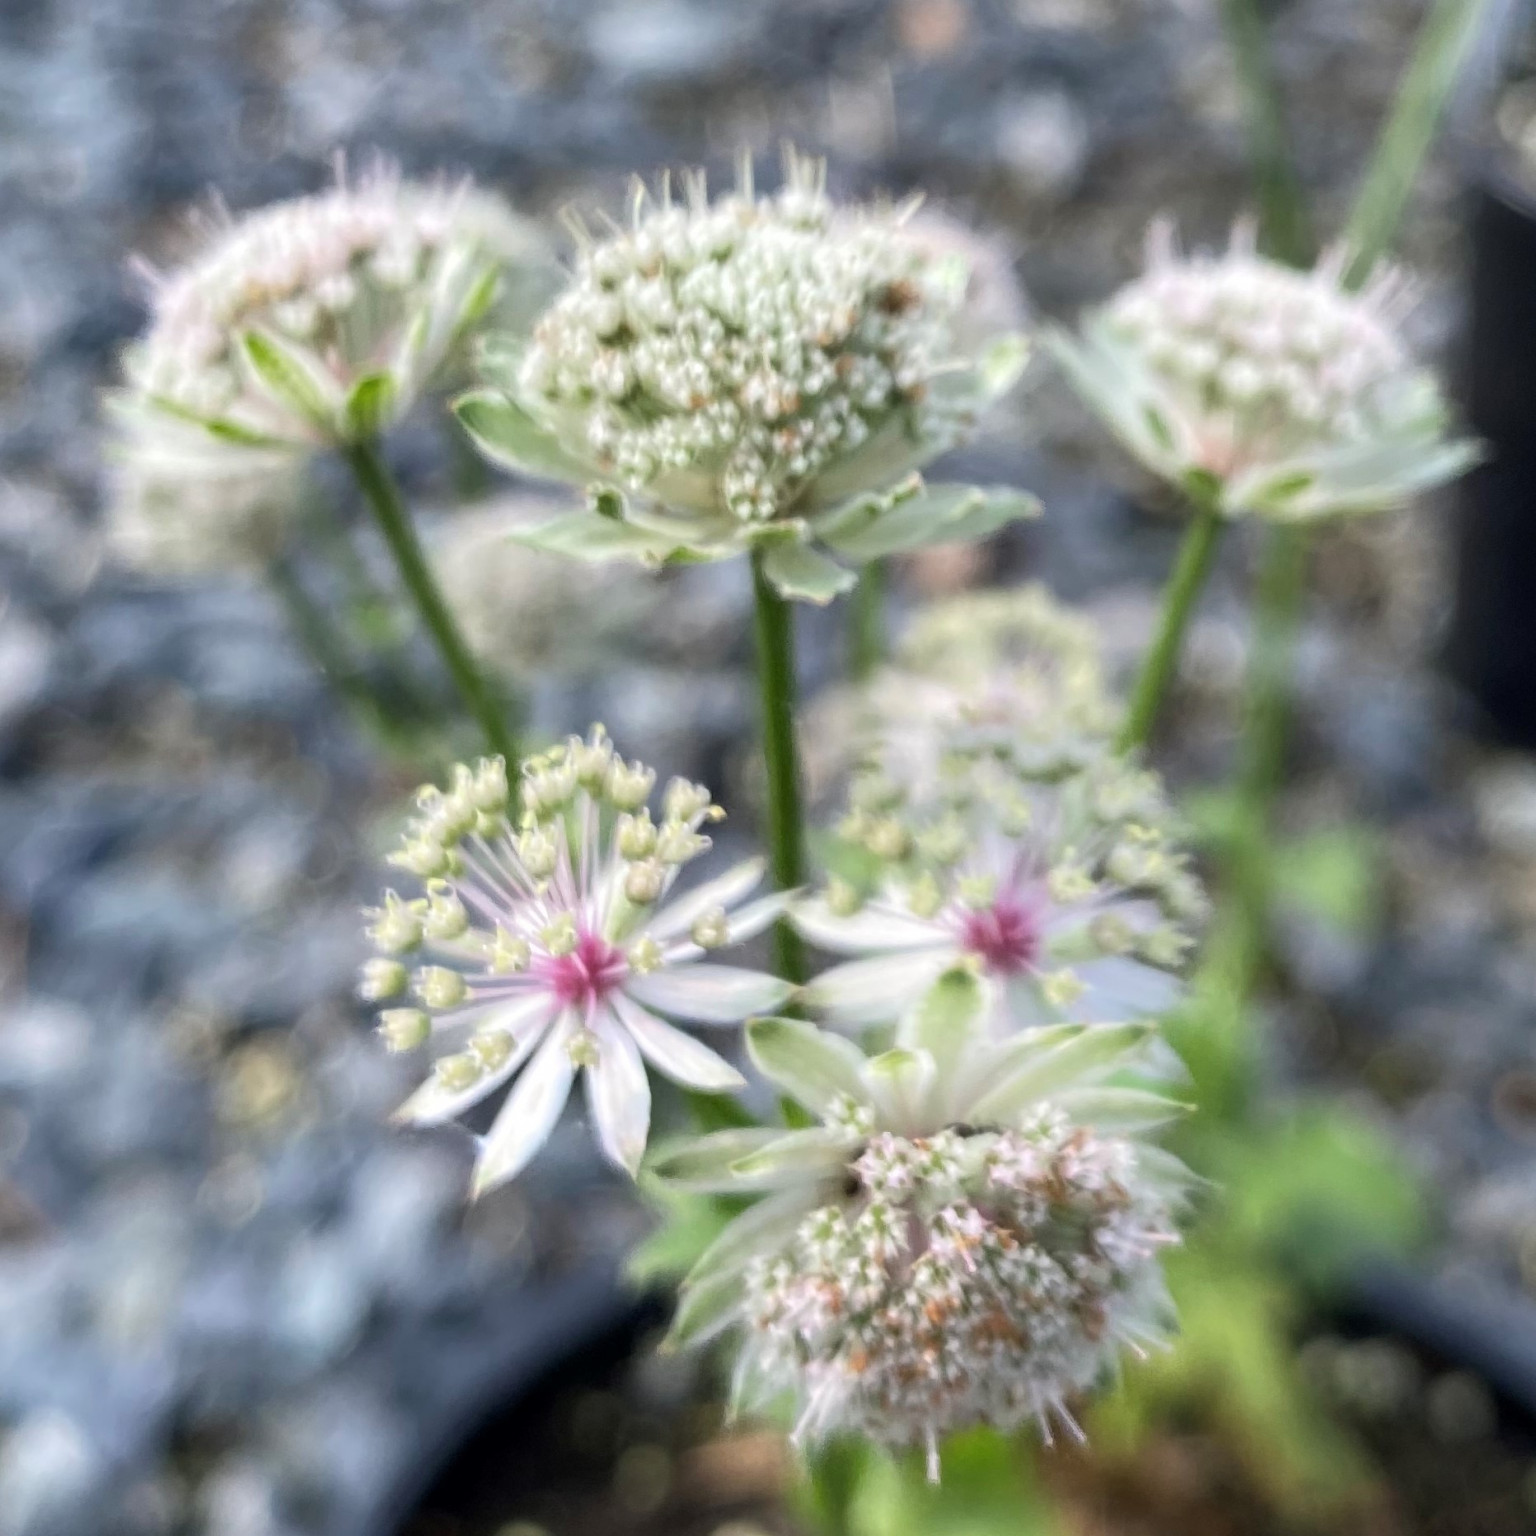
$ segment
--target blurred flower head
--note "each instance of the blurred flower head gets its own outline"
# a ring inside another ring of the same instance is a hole
[[[926,606],[917,613],[894,650],[891,665],[873,676],[865,690],[862,732],[867,758],[909,794],[923,794],[955,773],[964,759],[1004,755],[1022,772],[1051,777],[1103,758],[1119,718],[1119,705],[1105,682],[1097,630],[1089,619],[1064,606],[1039,584],[1010,590],[969,593]]]
[[[824,602],[852,581],[837,559],[855,563],[919,543],[975,537],[1032,508],[1026,498],[925,486],[911,472],[965,437],[981,411],[1017,377],[1025,352],[1016,337],[962,340],[971,269],[959,246],[911,233],[908,206],[838,207],[826,196],[824,165],[790,154],[779,193],[757,197],[746,161],[735,194],[710,202],[702,175],[688,175],[680,203],[665,182],[656,202],[637,186],[629,228],[581,235],[574,276],[538,323],[527,347],[485,351],[487,388],[460,401],[460,417],[489,456],[514,468],[587,486],[589,506],[553,521],[541,536],[550,548],[590,558],[720,558],[763,544],[770,577],[786,595]]]
[[[205,482],[226,482],[243,467],[259,473],[281,459],[300,462],[313,451],[369,437],[397,421],[462,352],[463,342],[496,308],[527,311],[548,288],[547,259],[536,233],[497,197],[469,186],[413,184],[384,168],[325,192],[279,203],[236,218],[223,213],[206,221],[198,254],[174,270],[149,273],[151,326],[124,354],[124,384],[108,400],[129,484],[154,496],[166,484],[195,517],[199,500],[217,522],[217,498],[202,493]]]
[[[477,1194],[516,1176],[546,1141],[580,1071],[597,1139],[610,1160],[633,1173],[646,1146],[651,1108],[646,1063],[689,1088],[718,1094],[744,1085],[721,1057],[659,1016],[723,1026],[784,1003],[792,988],[769,975],[707,962],[708,953],[764,930],[784,907],[778,895],[739,905],[762,880],[763,862],[752,859],[673,900],[670,894],[681,870],[711,846],[699,828],[721,814],[704,788],[679,779],[667,786],[659,823],[649,815],[652,771],[618,757],[600,727],[526,763],[517,797],[512,797],[500,758],[457,768],[447,791],[427,787],[393,861],[423,882],[424,895],[406,899],[391,891],[368,917],[377,956],[364,967],[359,990],[369,1000],[386,1004],[379,1029],[391,1049],[444,1048],[426,1082],[398,1111],[401,1121],[431,1125],[451,1120],[515,1078],[512,1089],[480,1144],[474,1187]],[[408,972],[406,956],[426,962]]]
[[[515,679],[592,671],[634,642],[634,630],[658,605],[656,590],[638,571],[624,568],[604,573],[601,600],[594,603],[592,576],[585,567],[529,545],[519,536],[549,511],[547,505],[516,496],[453,511],[436,531],[429,550],[439,584],[472,649],[487,667]]]
[[[185,459],[158,472],[144,465],[127,463],[116,466],[111,491],[112,514],[106,529],[113,554],[126,565],[163,574],[196,574],[248,567],[257,570],[267,565],[281,550],[291,518],[303,495],[302,474],[288,455],[254,453],[232,459],[218,452],[204,453],[188,431]]]
[[[1005,744],[964,749],[941,765],[941,779],[916,797],[876,766],[855,777],[838,835],[854,848],[860,882],[840,877],[793,904],[791,919],[807,940],[832,953],[857,956],[818,975],[803,991],[803,1001],[835,1027],[853,1029],[901,1018],[942,973],[960,966],[980,979],[990,1029],[999,1036],[1058,1020],[1113,1020],[1165,1012],[1177,1000],[1186,963],[1205,912],[1206,896],[1174,839],[1173,817],[1156,778],[1107,755],[1079,772],[1042,774],[1010,757]]]
[[[741,1330],[736,1393],[761,1401],[794,1400],[797,1440],[856,1434],[894,1451],[923,1446],[936,1478],[940,1439],[980,1423],[1008,1432],[1033,1421],[1049,1439],[1053,1419],[1078,1432],[1066,1402],[1110,1372],[1120,1351],[1162,1338],[1172,1316],[1156,1254],[1177,1239],[1175,1218],[1188,1178],[1179,1162],[1137,1135],[1174,1117],[1178,1107],[1150,1091],[1106,1080],[1135,1066],[1148,1032],[1137,1026],[1065,1026],[998,1045],[977,1040],[967,1022],[979,1003],[973,978],[945,977],[897,1048],[869,1059],[852,1043],[800,1023],[769,1018],[748,1025],[748,1049],[758,1069],[820,1120],[815,1128],[727,1131],[685,1142],[656,1160],[657,1175],[685,1190],[766,1196],[723,1231],[683,1284],[674,1336],[697,1343],[731,1326]]]
[[[1085,321],[1077,338],[1060,332],[1049,338],[1052,350],[1083,400],[1148,469],[1233,516],[1251,513],[1287,523],[1389,509],[1461,473],[1476,457],[1472,443],[1447,438],[1447,409],[1432,373],[1414,365],[1398,328],[1411,288],[1396,269],[1381,269],[1357,292],[1343,283],[1348,252],[1338,249],[1304,272],[1257,255],[1251,230],[1240,227],[1226,253],[1185,255],[1176,248],[1170,225],[1158,223],[1149,235],[1149,268]]]

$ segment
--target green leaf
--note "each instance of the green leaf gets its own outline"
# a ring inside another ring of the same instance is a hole
[[[698,1256],[687,1276],[688,1285],[704,1283],[726,1275],[739,1275],[759,1254],[788,1240],[815,1203],[816,1193],[814,1185],[784,1191],[761,1200],[717,1229],[710,1243]]]
[[[856,577],[828,557],[800,542],[786,540],[772,545],[763,559],[763,573],[782,597],[823,606],[856,585]]]
[[[734,1219],[733,1202],[713,1197],[688,1194],[663,1185],[653,1178],[644,1177],[643,1190],[649,1202],[659,1208],[660,1224],[629,1253],[624,1266],[628,1279],[642,1289],[660,1285],[673,1286],[692,1269]]]
[[[782,1132],[769,1144],[733,1162],[731,1170],[747,1188],[774,1188],[803,1181],[807,1175],[830,1175],[842,1166],[857,1139],[852,1132],[819,1127]]]
[[[665,564],[678,553],[677,547],[627,523],[581,508],[574,508],[546,522],[529,528],[510,530],[507,537],[517,542],[550,552],[585,561],[631,560],[653,567]]]
[[[1130,1134],[1150,1131],[1188,1114],[1192,1107],[1146,1090],[1121,1087],[1094,1087],[1082,1089],[1072,1089],[1052,1095],[1051,1102],[1077,1122],[1108,1134]]]
[[[1025,1056],[996,1078],[994,1085],[973,1106],[970,1113],[981,1121],[1009,1121],[1030,1106],[1057,1094],[1061,1089],[1088,1081],[1141,1046],[1152,1034],[1151,1025],[1137,1024],[1086,1026],[1072,1036],[1032,1056]]]
[[[347,398],[344,409],[348,438],[355,441],[374,437],[387,426],[393,413],[396,394],[394,381],[388,373],[374,373],[364,377],[356,383]]]
[[[557,438],[508,397],[492,390],[467,393],[453,402],[454,414],[479,449],[494,462],[534,476],[582,484],[592,478],[592,469],[564,450]]]
[[[242,351],[258,383],[277,401],[329,434],[336,430],[342,405],[341,393],[336,381],[317,369],[308,354],[294,348],[270,332],[249,330],[241,338]]]
[[[771,1144],[783,1135],[777,1128],[753,1127],[719,1131],[673,1143],[654,1152],[648,1162],[648,1171],[656,1178],[678,1190],[701,1193],[720,1192],[743,1192],[746,1188],[731,1170],[740,1159]]]
[[[674,1350],[701,1343],[729,1326],[734,1320],[743,1298],[739,1275],[725,1274],[699,1285],[685,1284],[680,1293],[677,1311],[663,1345],[663,1349]]]
[[[815,533],[841,556],[862,563],[918,547],[985,537],[1014,520],[1040,514],[1038,499],[1008,487],[981,488],[962,484],[937,484],[897,497],[865,497],[833,510],[815,523]]]
[[[755,1018],[746,1025],[746,1043],[749,1056],[760,1071],[774,1083],[818,1115],[824,1114],[844,1094],[856,1102],[867,1102],[867,1090],[861,1073],[867,1059],[851,1041],[802,1021],[784,1018]]]
[[[926,1051],[933,1059],[942,1079],[964,1050],[982,1013],[983,995],[979,979],[969,970],[957,968],[941,975],[916,1006],[901,1023],[898,1030],[898,1042],[903,1046]]]

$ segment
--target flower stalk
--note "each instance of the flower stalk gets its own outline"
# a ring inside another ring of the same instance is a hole
[[[432,574],[397,485],[382,456],[376,440],[365,439],[347,447],[345,457],[388,546],[401,579],[464,702],[481,727],[491,750],[513,763],[517,757],[515,742],[492,690],[475,663]]]
[[[872,561],[861,569],[857,584],[849,596],[847,618],[848,673],[851,681],[862,682],[869,678],[885,657],[885,606],[886,584],[884,564],[879,561]]]
[[[766,783],[767,835],[771,875],[779,890],[791,890],[805,883],[805,867],[802,795],[794,719],[797,690],[795,668],[793,613],[789,602],[778,593],[765,570],[763,553],[759,550],[752,555],[756,639],[761,707],[761,724]],[[784,919],[774,929],[775,965],[782,978],[798,984],[806,979],[805,960],[800,938]]]
[[[1213,497],[1195,491],[1193,515],[1180,548],[1176,564],[1165,591],[1157,632],[1139,673],[1116,747],[1126,754],[1146,745],[1153,731],[1166,694],[1177,669],[1185,634],[1197,599],[1213,561],[1223,521]]]

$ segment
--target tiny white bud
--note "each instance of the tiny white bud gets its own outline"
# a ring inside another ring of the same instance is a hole
[[[632,944],[627,954],[627,960],[631,970],[638,975],[649,974],[660,968],[664,959],[664,952],[660,944],[650,935],[643,935]]]
[[[662,865],[653,858],[630,864],[625,874],[624,891],[628,900],[637,905],[648,905],[659,899],[665,880],[665,873]]]
[[[694,943],[705,949],[717,948],[729,943],[730,934],[727,914],[723,908],[717,908],[700,916],[692,925],[690,935]]]
[[[467,994],[467,984],[462,974],[447,967],[430,966],[419,969],[412,979],[415,993],[428,1008],[436,1010],[450,1009],[462,1002]]]

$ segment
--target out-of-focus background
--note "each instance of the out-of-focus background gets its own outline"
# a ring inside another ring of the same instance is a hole
[[[742,146],[771,166],[781,138],[828,156],[839,192],[911,191],[984,232],[1040,312],[1067,317],[1135,272],[1147,221],[1171,212],[1191,242],[1220,241],[1251,195],[1238,95],[1212,0],[3,0],[0,35],[0,1536],[479,1535],[508,1527],[463,1505],[410,1513],[437,1461],[529,1379],[569,1368],[563,1505],[539,1493],[531,1440],[507,1434],[481,1455],[557,1533],[701,1530],[774,1492],[783,1467],[770,1443],[675,1429],[704,1391],[687,1366],[642,1355],[620,1388],[561,1353],[623,1321],[608,1278],[647,1218],[571,1124],[527,1180],[464,1213],[465,1143],[383,1127],[406,1082],[350,997],[391,810],[414,779],[362,732],[297,648],[269,591],[230,579],[158,585],[103,559],[100,391],[143,314],[127,255],[174,259],[190,208],[216,193],[236,211],[325,184],[335,151],[393,156],[411,174],[468,172],[551,220],[563,204],[618,208],[628,173],[697,162],[725,181]],[[1436,1196],[1421,1268],[1466,1309],[1499,1308],[1510,1358],[1536,1358],[1536,1163],[1536,762],[1497,742],[1500,723],[1439,665],[1454,619],[1456,512],[1442,503],[1324,543],[1303,647],[1298,750],[1288,785],[1288,827],[1353,829],[1322,900],[1286,909],[1265,1072],[1278,1093],[1320,1088],[1393,1139]],[[666,591],[594,571],[584,596],[633,605],[615,634],[572,601],[545,616],[557,669],[537,683],[536,723],[551,734],[602,719],[627,753],[751,796],[744,573],[726,565],[694,571]],[[896,607],[970,582],[1038,577],[1093,608],[1122,660],[1141,644],[1176,532],[1041,368],[963,468],[1039,491],[1048,517],[971,560],[931,559],[900,572]],[[1425,9],[1417,0],[1285,0],[1271,9],[1291,130],[1324,234],[1340,221]],[[1519,198],[1523,18],[1494,5],[1408,219],[1401,250],[1425,279],[1415,338],[1465,373],[1469,210],[1490,151]],[[1474,1364],[1313,1339],[1333,1390],[1381,1408],[1497,1483],[1506,1525],[1413,1525],[1410,1493],[1384,1532],[1536,1529],[1536,1451],[1497,1438],[1508,1403]],[[1212,779],[1229,759],[1249,548],[1237,540],[1195,632],[1169,767],[1182,784]],[[417,504],[440,508],[484,489],[438,412],[425,411],[390,446]],[[806,620],[808,685],[833,675],[840,641],[828,614]],[[1536,660],[1494,639],[1516,681]],[[605,1513],[557,1518],[599,1489]]]

